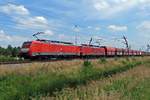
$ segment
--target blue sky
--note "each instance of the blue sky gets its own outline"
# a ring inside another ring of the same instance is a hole
[[[118,47],[124,47],[123,40],[121,39],[124,34],[127,37],[132,48],[137,49],[141,48],[145,50],[146,44],[150,43],[150,0],[38,0],[40,1],[34,0],[0,0],[0,45],[5,47],[9,44],[12,44],[14,46],[20,46],[24,41],[31,40],[35,39],[31,36],[35,33],[41,31],[46,33],[38,37],[53,40],[69,41],[74,43],[76,35],[77,36],[78,44],[83,43],[88,43],[91,37],[93,38],[93,44],[95,44],[98,40],[102,45],[106,45]],[[75,29],[75,24],[77,26]]]

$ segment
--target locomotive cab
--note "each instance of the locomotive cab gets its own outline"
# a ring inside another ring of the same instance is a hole
[[[20,56],[26,58],[30,57],[29,56],[29,52],[30,48],[32,42],[30,41],[26,41],[28,42],[24,42],[20,50]]]

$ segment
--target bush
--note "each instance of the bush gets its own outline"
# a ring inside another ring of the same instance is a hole
[[[127,61],[126,60],[122,60],[121,63],[123,64],[127,64]]]
[[[116,62],[118,59],[118,57],[113,58],[115,59]]]
[[[106,58],[100,58],[99,61],[99,63],[106,63],[107,62]]]
[[[0,56],[3,55],[1,56],[6,56],[17,57],[19,54],[20,47],[13,47],[10,45],[9,44],[7,48],[4,48],[0,46]]]
[[[133,59],[131,60],[136,61],[136,58],[134,57],[131,58]]]
[[[92,65],[90,61],[86,60],[85,62],[84,60],[83,67],[92,67]]]
[[[15,61],[19,61],[22,60],[17,57],[4,56],[0,56],[0,62],[4,62]]]
[[[129,62],[130,61],[129,57],[126,57],[126,61]]]

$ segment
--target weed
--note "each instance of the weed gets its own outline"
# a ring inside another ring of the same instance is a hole
[[[116,62],[118,59],[119,58],[115,56],[114,60],[115,59]]]
[[[106,58],[100,58],[99,61],[99,63],[106,63],[107,62]]]
[[[127,61],[126,60],[122,60],[121,63],[125,65],[126,63],[127,65]]]
[[[92,66],[91,62],[87,60],[88,61],[84,61],[83,66],[84,67],[92,67]]]

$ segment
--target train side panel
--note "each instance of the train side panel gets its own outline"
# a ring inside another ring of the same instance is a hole
[[[119,56],[123,56],[123,49],[119,48],[116,48],[116,55]]]
[[[40,43],[38,44],[40,45],[35,48],[34,46],[32,49],[32,54],[36,55],[35,54],[37,55],[35,56],[41,56],[39,55],[44,56],[79,56],[80,54],[80,47],[79,46],[67,45],[60,44],[48,43]],[[37,48],[39,47],[39,49]]]
[[[87,46],[82,46],[81,48],[81,52],[82,56],[105,56],[105,48],[101,47],[97,47]]]
[[[104,55],[109,56],[116,56],[116,48],[104,46],[105,50],[105,51],[106,54]]]

